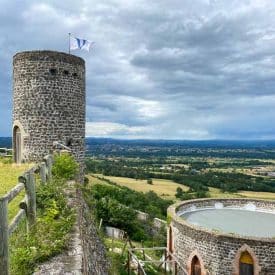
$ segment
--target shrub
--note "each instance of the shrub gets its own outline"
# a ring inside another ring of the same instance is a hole
[[[89,178],[88,177],[84,177],[84,184],[86,187],[89,183]]]
[[[70,154],[66,153],[67,154],[55,155],[54,160],[54,164],[52,170],[53,175],[58,178],[62,178],[67,180],[74,179],[75,176],[78,171],[79,167],[77,163],[74,159]]]
[[[183,193],[184,193],[182,188],[181,187],[177,187],[175,197],[180,199],[182,197]]]
[[[125,206],[121,204],[115,200],[110,198],[100,198],[96,203],[96,214],[98,218],[102,218],[104,223],[116,227],[118,227],[128,232],[132,232],[133,230],[133,223],[136,217],[136,212],[132,209]]]
[[[96,215],[98,221],[102,219],[104,225],[114,226],[126,231],[132,240],[137,241],[148,241],[153,239],[152,221],[151,218],[158,217],[164,217],[163,211],[167,209],[167,204],[171,202],[160,198],[152,191],[145,194],[141,192],[134,191],[128,188],[118,186],[96,184],[90,187],[86,186],[87,187],[82,186],[82,188],[85,199],[89,206]],[[139,221],[136,216],[137,214],[134,208],[145,212],[149,214],[149,221]],[[160,243],[160,238],[155,240],[156,243]],[[166,231],[163,235],[165,240]]]
[[[0,162],[4,164],[9,164],[13,163],[13,161],[12,157],[4,157],[0,156]]]

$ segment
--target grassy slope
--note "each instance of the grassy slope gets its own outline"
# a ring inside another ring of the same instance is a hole
[[[164,198],[171,199],[175,199],[175,195],[177,187],[181,187],[184,191],[188,190],[188,187],[180,184],[174,183],[174,182],[170,180],[160,179],[152,179],[153,181],[153,185],[147,184],[147,180],[137,180],[130,178],[123,177],[103,176],[106,178],[122,186],[125,186],[133,189],[140,192],[147,192],[151,190],[158,194],[160,196]],[[97,179],[94,178],[90,176],[91,180],[96,182]],[[103,175],[99,175],[97,176],[101,176]]]
[[[19,166],[14,164],[4,164],[0,162],[0,196],[4,195],[10,190],[18,183],[17,178],[32,165],[28,164],[23,164]],[[11,220],[15,215],[18,211],[18,206],[19,202],[23,199],[24,195],[24,194],[23,190],[9,205],[9,220]]]
[[[146,180],[137,180],[130,178],[118,177],[108,176],[104,176],[106,178],[122,186],[128,187],[137,191],[146,192],[151,190],[156,192],[160,196],[164,198],[175,199],[175,195],[177,187],[181,187],[184,191],[188,190],[188,187],[174,182],[170,180],[157,179],[153,179],[153,185],[149,185]],[[249,198],[258,199],[270,199],[275,200],[275,193],[263,192],[242,191],[237,193],[225,193],[221,192],[218,188],[210,188],[210,196],[214,198],[220,198],[245,197]],[[96,178],[91,175],[89,175],[90,180],[94,183],[101,183],[103,182]],[[98,174],[96,176],[103,176]]]

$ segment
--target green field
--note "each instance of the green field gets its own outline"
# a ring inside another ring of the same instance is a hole
[[[146,180],[136,180],[131,178],[119,177],[108,176],[104,176],[104,178],[108,179],[122,186],[124,186],[135,190],[141,192],[146,192],[153,191],[161,197],[164,198],[171,199],[175,199],[176,188],[181,187],[185,192],[189,189],[188,187],[180,184],[174,183],[174,182],[170,180],[160,179],[151,179],[153,180],[153,184],[152,185],[148,184]],[[90,178],[93,183],[97,183],[98,179],[89,175]],[[99,176],[102,177],[103,175],[98,174],[95,176]]]
[[[13,164],[5,164],[1,162],[0,163],[0,196],[4,195],[15,186],[18,182],[18,176],[19,176],[30,167],[33,165],[29,164],[23,164],[19,165]],[[22,191],[9,205],[9,220],[10,220],[15,216],[18,211],[18,207],[19,203],[23,198],[24,196],[24,192]]]
[[[103,177],[112,181],[116,183],[121,186],[125,186],[134,190],[142,192],[154,191],[156,193],[161,197],[164,198],[176,200],[175,193],[176,195],[176,190],[179,186],[186,192],[189,188],[189,187],[174,182],[170,180],[158,179],[153,179],[153,185],[148,184],[146,180],[136,180],[132,178],[120,177],[108,176],[104,176],[101,174],[95,174],[95,178],[92,174],[88,175],[88,176],[92,184],[100,183],[101,184],[106,184],[105,182],[97,178],[96,177]],[[220,192],[220,189],[210,187],[209,189],[210,197],[215,198],[231,198],[236,197],[243,198],[264,199],[268,199],[275,200],[275,193],[263,192],[242,191],[235,193]]]

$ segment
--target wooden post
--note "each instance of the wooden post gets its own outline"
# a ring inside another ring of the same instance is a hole
[[[48,170],[48,176],[47,180],[50,181],[51,181],[52,177],[52,161],[53,163],[52,158],[52,156],[50,155],[48,155],[46,159],[46,162]]]
[[[164,257],[164,262],[165,260],[164,264],[165,274],[167,274],[167,261],[166,263],[167,259],[167,252],[165,248]]]
[[[125,240],[125,242],[122,250],[121,257],[123,255],[127,245],[128,241],[128,236]]]
[[[35,180],[34,173],[31,171],[27,171],[29,172],[25,173],[25,182],[24,182],[26,190],[27,200],[27,219],[29,227],[33,226],[35,224],[36,216],[36,199],[35,184]]]
[[[146,260],[145,253],[144,249],[142,249],[143,258],[144,262]],[[143,241],[141,241],[141,244],[143,248],[144,246]]]
[[[129,244],[131,248],[135,248],[131,241],[130,237],[128,237]]]
[[[44,160],[46,164],[47,171],[46,175],[47,181],[51,181],[52,177],[52,166],[53,160],[52,162],[52,157],[51,155],[47,155],[44,159]]]
[[[8,275],[9,273],[9,260],[8,239],[8,211],[8,202],[7,198],[3,197],[5,198],[0,198],[0,274],[3,275]]]
[[[112,253],[114,250],[114,228],[112,228]]]
[[[45,162],[41,162],[40,167],[40,173],[41,183],[44,184],[45,184],[47,180],[46,175],[46,164]]]
[[[102,218],[100,219],[99,228],[98,229],[100,230],[102,225],[103,219]]]
[[[52,177],[52,172],[53,158],[51,154],[48,159],[49,159],[49,165],[48,163],[49,168],[48,166],[49,170],[49,181],[51,181]]]
[[[130,253],[128,250],[128,275],[130,275],[130,264],[131,258],[130,257]]]

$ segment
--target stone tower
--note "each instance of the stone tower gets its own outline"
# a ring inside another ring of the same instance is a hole
[[[56,141],[70,148],[77,161],[83,164],[85,149],[85,63],[83,59],[66,53],[51,51],[29,51],[15,54],[13,60],[13,138],[14,160],[19,163],[26,161],[40,161],[42,158],[53,150],[53,145]]]

